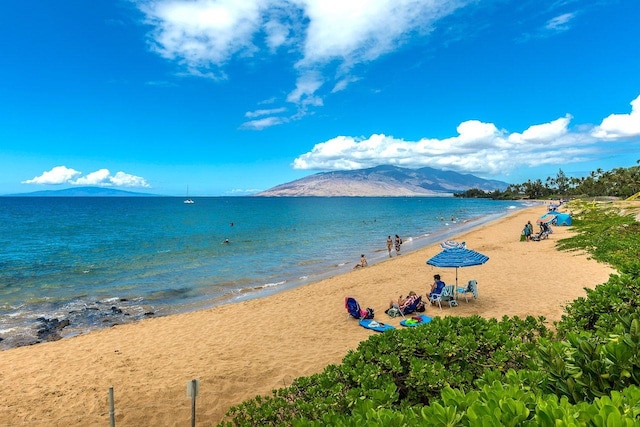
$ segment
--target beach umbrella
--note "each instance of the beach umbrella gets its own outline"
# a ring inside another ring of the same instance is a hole
[[[550,223],[556,219],[556,214],[551,213],[547,213],[543,215],[535,222],[540,223],[548,224]]]
[[[429,265],[442,268],[456,268],[456,290],[458,285],[458,268],[481,265],[488,261],[489,257],[473,250],[466,248],[465,244],[452,245],[451,243],[447,243],[444,247],[442,243],[443,250],[425,262]]]
[[[463,248],[466,247],[466,242],[462,242],[460,243],[450,240],[446,240],[448,241],[445,241],[440,244],[441,248],[445,249],[449,249],[459,247]]]

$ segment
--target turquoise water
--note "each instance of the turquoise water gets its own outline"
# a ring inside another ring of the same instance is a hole
[[[0,197],[0,339],[0,349],[28,342],[38,327],[37,317],[71,320],[61,336],[67,336],[119,323],[131,322],[151,315],[158,316],[193,310],[276,292],[350,270],[363,252],[371,264],[387,257],[385,242],[387,235],[399,234],[404,240],[403,251],[409,251],[444,238],[449,234],[522,206],[512,202],[439,198],[198,198],[190,205],[177,198],[64,198]]]

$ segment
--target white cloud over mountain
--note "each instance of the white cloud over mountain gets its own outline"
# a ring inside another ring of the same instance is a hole
[[[42,175],[34,177],[33,179],[29,180],[22,181],[23,184],[61,184],[69,182],[76,176],[81,174],[81,172],[75,170],[64,166],[56,166],[49,171],[45,171]]]
[[[108,169],[102,169],[88,174],[84,176],[80,176],[82,173],[66,166],[56,166],[50,170],[42,173],[42,175],[34,177],[33,179],[22,181],[23,184],[35,184],[58,185],[63,184],[111,187],[146,188],[150,188],[150,186],[144,178],[119,171],[113,176]]]
[[[409,141],[377,133],[368,137],[339,136],[315,145],[312,150],[297,157],[292,164],[295,169],[312,170],[345,170],[366,168],[384,164],[415,168],[428,166],[436,168],[490,175],[505,174],[519,167],[546,164],[563,164],[582,161],[597,154],[596,142],[604,140],[631,140],[640,137],[640,95],[632,103],[631,114],[613,114],[604,119],[598,127],[579,126],[573,130],[569,126],[572,118],[569,114],[548,123],[533,125],[519,133],[498,129],[494,124],[471,120],[463,122],[457,127],[458,136],[442,139],[424,138],[417,141]]]

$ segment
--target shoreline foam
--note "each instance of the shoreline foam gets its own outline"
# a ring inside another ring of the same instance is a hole
[[[320,372],[328,364],[339,363],[346,353],[373,333],[346,316],[344,296],[354,296],[363,306],[376,308],[376,318],[396,326],[400,319],[390,319],[383,313],[390,299],[413,290],[424,295],[436,271],[448,284],[454,281],[455,269],[437,269],[426,265],[426,260],[440,251],[439,245],[434,244],[373,265],[265,297],[193,312],[145,320],[55,342],[0,351],[0,365],[3,391],[0,395],[0,423],[38,425],[84,425],[108,422],[107,392],[110,385],[115,388],[117,425],[183,425],[190,420],[190,402],[185,397],[185,385],[193,378],[199,378],[198,422],[218,423],[229,407],[260,394],[269,394],[272,389],[290,384],[293,378]],[[478,280],[479,299],[453,308],[426,308],[428,316],[471,315],[500,318],[504,316],[544,316],[551,322],[560,318],[563,305],[585,294],[584,289],[606,281],[612,269],[581,254],[556,251],[554,241],[571,234],[567,228],[556,226],[550,240],[538,242],[519,242],[520,231],[527,220],[534,220],[544,213],[541,206],[516,211],[456,236],[456,240],[467,242],[467,246],[491,257],[484,266],[459,269],[460,283],[470,279]]]

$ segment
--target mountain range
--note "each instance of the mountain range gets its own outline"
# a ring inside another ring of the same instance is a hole
[[[365,197],[386,196],[447,196],[474,188],[486,191],[505,190],[509,183],[500,181],[483,179],[470,174],[462,174],[451,171],[444,171],[426,167],[418,169],[410,169],[387,165],[365,169],[346,171],[337,171],[318,173],[288,183],[282,184],[256,194],[256,196],[277,196],[282,197],[305,196],[361,196]]]
[[[259,192],[254,196],[271,197],[297,197],[308,196],[331,197],[348,196],[357,197],[398,196],[450,196],[454,193],[474,188],[486,191],[503,190],[509,185],[505,182],[483,179],[470,174],[462,174],[451,171],[444,171],[431,168],[410,169],[393,166],[379,166],[371,168],[347,171],[337,171],[318,173]],[[14,197],[161,197],[161,195],[120,190],[112,188],[96,187],[73,187],[68,189],[39,191],[8,195]]]

